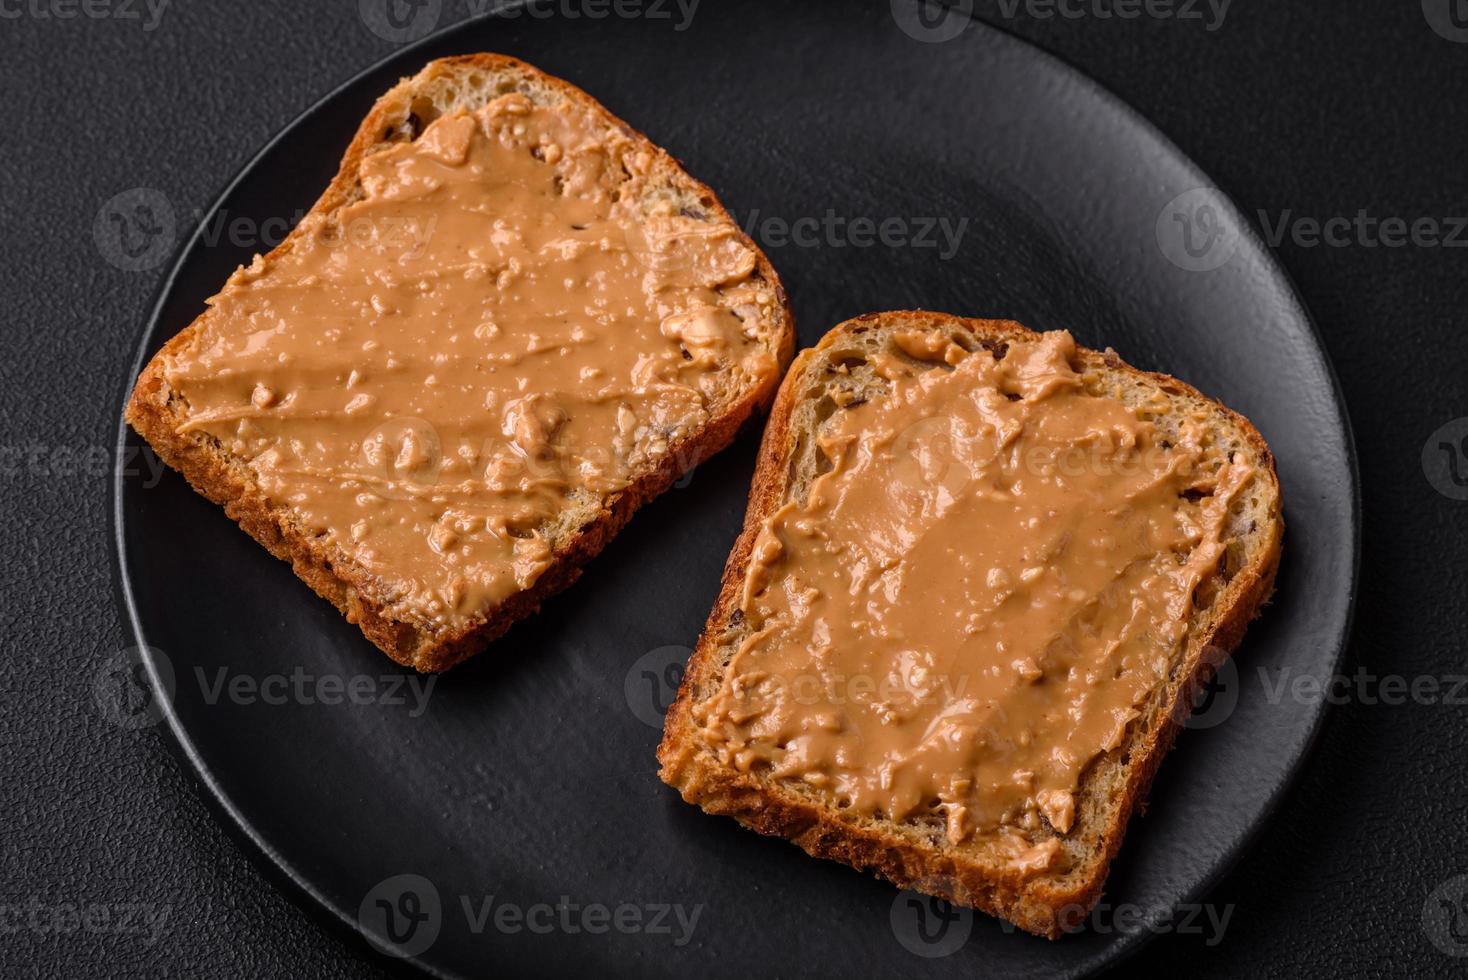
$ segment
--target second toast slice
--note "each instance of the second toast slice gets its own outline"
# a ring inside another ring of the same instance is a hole
[[[1172,377],[1135,370],[1114,355],[1078,348],[1066,333],[1036,334],[1014,323],[897,311],[848,320],[798,357],[778,395],[764,439],[745,524],[725,569],[723,586],[665,724],[661,777],[702,808],[905,886],[999,915],[1029,931],[1053,938],[1077,925],[1096,900],[1125,831],[1201,682],[1237,641],[1272,589],[1283,527],[1272,455],[1250,422]]]

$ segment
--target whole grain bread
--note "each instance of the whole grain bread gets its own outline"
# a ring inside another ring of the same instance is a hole
[[[581,565],[599,552],[637,508],[669,487],[682,470],[727,446],[748,416],[769,404],[781,371],[761,380],[731,370],[707,407],[707,420],[637,467],[623,489],[605,494],[584,494],[540,530],[552,547],[551,563],[532,586],[472,616],[467,623],[434,631],[393,617],[382,598],[385,586],[340,548],[304,530],[285,507],[264,494],[249,464],[201,429],[180,430],[187,407],[169,386],[165,372],[171,356],[182,351],[212,314],[208,309],[160,350],[141,374],[125,412],[126,418],[166,463],[181,472],[198,492],[224,507],[228,515],[338,609],[392,659],[423,671],[442,671],[481,650],[516,621],[537,610],[543,600],[574,582]],[[458,110],[473,111],[503,95],[518,92],[540,105],[559,105],[567,99],[589,112],[615,136],[623,152],[651,155],[650,177],[640,182],[642,215],[672,213],[732,230],[757,256],[751,280],[765,297],[755,339],[783,370],[790,360],[794,341],[793,316],[775,270],[724,209],[710,189],[687,174],[672,157],[576,87],[508,56],[476,54],[436,60],[380,97],[358,129],[332,182],[295,230],[262,261],[267,269],[276,257],[290,252],[302,235],[330,226],[339,209],[363,197],[358,168],[369,155],[416,138],[438,117]]]
[[[1249,421],[1174,378],[1131,368],[1114,353],[1077,348],[1075,366],[1088,390],[1135,407],[1167,437],[1185,415],[1205,415],[1209,450],[1221,462],[1238,452],[1255,466],[1255,475],[1234,503],[1225,529],[1226,551],[1215,573],[1199,584],[1185,641],[1164,684],[1144,703],[1116,749],[1097,758],[1081,777],[1073,826],[1064,836],[1043,825],[1041,837],[1060,837],[1065,870],[1028,876],[944,838],[942,817],[896,822],[842,808],[799,780],[772,778],[766,770],[741,771],[720,761],[701,735],[693,715],[694,707],[717,693],[731,657],[751,628],[738,608],[752,548],[764,519],[788,502],[802,502],[824,461],[815,438],[845,406],[883,397],[891,385],[872,369],[875,357],[896,357],[926,371],[944,367],[909,359],[892,339],[900,331],[941,329],[963,348],[1002,356],[1008,342],[1037,336],[1018,324],[921,312],[867,314],[841,324],[797,357],[775,400],[764,436],[743,530],[726,564],[721,590],[669,714],[658,753],[662,779],[709,813],[728,815],[760,833],[786,838],[814,856],[836,860],[908,887],[999,916],[1032,933],[1053,939],[1077,926],[1100,897],[1106,875],[1133,812],[1143,804],[1152,778],[1204,685],[1272,592],[1283,532],[1278,484],[1270,449]]]

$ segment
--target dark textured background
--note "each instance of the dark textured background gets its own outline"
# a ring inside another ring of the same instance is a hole
[[[158,940],[99,932],[57,936],[0,918],[0,976],[379,976],[380,966],[277,891],[218,824],[158,730],[121,731],[100,715],[89,688],[104,660],[126,644],[114,593],[106,454],[141,322],[162,271],[124,273],[101,260],[91,229],[100,206],[115,193],[142,185],[166,189],[184,224],[274,132],[323,94],[393,48],[363,27],[353,2],[173,2],[152,32],[140,20],[36,17],[15,1],[0,6],[0,71],[8,111],[0,140],[0,215],[5,233],[0,289],[7,326],[0,333],[0,482],[6,511],[0,733],[0,906],[139,903],[172,907]],[[979,14],[1070,60],[1139,109],[1207,170],[1249,215],[1439,217],[1468,214],[1468,128],[1460,95],[1468,70],[1468,47],[1434,34],[1417,0],[1235,0],[1220,30],[1178,19],[1038,18],[978,0]],[[1222,945],[1207,949],[1197,937],[1161,937],[1129,965],[1208,976],[1451,975],[1468,966],[1441,953],[1422,929],[1423,902],[1437,885],[1468,870],[1468,705],[1370,705],[1355,699],[1332,710],[1313,762],[1255,848],[1206,900],[1236,906]],[[1467,504],[1440,496],[1424,477],[1419,455],[1435,428],[1468,413],[1468,251],[1442,247],[1304,247],[1286,242],[1276,250],[1317,319],[1348,399],[1361,461],[1365,530],[1355,633],[1344,668],[1410,677],[1468,672]],[[445,23],[464,14],[467,3],[445,0]]]

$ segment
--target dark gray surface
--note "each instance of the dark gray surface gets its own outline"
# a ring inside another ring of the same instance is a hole
[[[13,325],[7,332],[5,446],[44,452],[7,466],[7,500],[16,510],[7,579],[3,780],[5,903],[150,903],[171,908],[159,940],[79,931],[63,938],[22,927],[0,947],[6,974],[369,975],[373,970],[269,888],[218,829],[154,731],[125,732],[108,725],[90,695],[91,678],[123,641],[112,599],[106,533],[104,472],[73,474],[77,450],[106,446],[126,360],[157,274],[121,272],[101,261],[91,231],[97,210],[113,193],[143,184],[164,188],[181,212],[206,205],[229,172],[318,94],[389,49],[361,27],[352,7],[262,9],[202,4],[167,11],[156,32],[128,22],[24,19],[4,23],[7,89],[25,91],[5,145],[7,261],[0,269]],[[1009,25],[1071,58],[1155,120],[1245,207],[1307,215],[1448,216],[1462,212],[1464,178],[1450,97],[1468,49],[1437,37],[1413,4],[1392,12],[1362,3],[1353,24],[1338,5],[1308,9],[1240,4],[1216,33],[1180,21],[1012,20]],[[1252,856],[1208,898],[1235,908],[1224,943],[1206,951],[1194,936],[1161,939],[1138,962],[1233,976],[1277,971],[1444,973],[1463,962],[1444,957],[1420,925],[1427,893],[1467,868],[1461,814],[1462,706],[1362,704],[1358,699],[1333,712],[1318,757]],[[1299,248],[1279,249],[1316,315],[1352,406],[1364,477],[1366,532],[1358,635],[1346,667],[1410,676],[1462,671],[1463,505],[1437,494],[1421,473],[1421,448],[1436,427],[1464,413],[1461,257],[1453,248]],[[1367,65],[1391,66],[1392,83],[1368,79]]]

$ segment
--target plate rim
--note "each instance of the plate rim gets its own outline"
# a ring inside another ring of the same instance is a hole
[[[1350,564],[1344,614],[1327,667],[1338,673],[1353,634],[1359,583],[1363,522],[1358,451],[1345,393],[1318,326],[1294,278],[1218,182],[1144,114],[1069,59],[979,16],[971,7],[966,11],[949,8],[970,20],[975,30],[989,32],[1053,65],[1091,95],[1127,117],[1140,131],[1166,148],[1227,211],[1240,236],[1240,248],[1251,251],[1284,288],[1284,296],[1318,354],[1343,439],[1346,472]],[[157,698],[169,736],[166,741],[202,786],[205,803],[216,812],[230,838],[247,841],[246,857],[317,922],[350,935],[340,937],[363,960],[392,971],[451,979],[457,976],[414,958],[402,960],[376,952],[351,910],[335,905],[255,828],[223,788],[176,713],[170,697]],[[186,261],[226,200],[271,152],[320,108],[359,87],[365,79],[400,60],[409,62],[418,51],[443,43],[536,0],[508,0],[489,13],[472,15],[394,49],[311,101],[251,154],[215,196],[190,233],[176,247],[148,304],[116,405],[115,461],[125,458],[130,429],[122,415],[135,382],[146,361],[162,315]],[[1318,749],[1331,706],[1325,701],[1315,708],[1303,745],[1270,791],[1258,813],[1209,870],[1182,893],[1187,902],[1207,893],[1239,865],[1274,819]],[[115,465],[110,483],[111,506],[107,508],[116,600],[124,616],[124,638],[132,638],[155,694],[165,686],[146,636],[128,568],[124,505],[125,466]],[[1155,938],[1155,930],[1142,928],[1107,945],[1095,959],[1076,964],[1087,975],[1125,963]],[[928,0],[892,0],[923,5]]]

